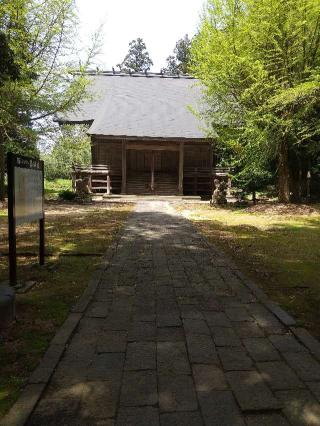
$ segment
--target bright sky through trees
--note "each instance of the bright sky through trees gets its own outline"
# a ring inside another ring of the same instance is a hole
[[[187,33],[191,37],[196,32],[200,14],[203,8],[204,0],[115,0],[76,0],[81,24],[81,39],[84,43],[88,37],[100,24],[104,23],[104,31],[102,53],[99,57],[99,68],[108,69],[122,61],[128,50],[128,44],[132,40],[142,36],[154,64],[152,71],[159,72],[164,65],[167,57],[171,54],[176,42]]]

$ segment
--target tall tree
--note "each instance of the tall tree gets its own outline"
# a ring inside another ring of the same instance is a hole
[[[4,35],[1,45],[6,52],[6,65],[0,67],[0,145],[2,153],[9,148],[25,153],[36,150],[36,143],[37,135],[51,123],[50,119],[55,113],[71,109],[84,97],[88,81],[85,72],[97,52],[99,44],[99,34],[95,35],[91,46],[89,47],[79,71],[76,75],[71,71],[79,68],[78,53],[74,46],[77,28],[77,20],[74,0],[3,0],[0,5],[0,33]],[[0,165],[0,198],[4,196],[3,180],[4,168],[3,160]]]
[[[297,186],[294,171],[296,167],[300,169],[298,174],[306,176],[305,162],[310,163],[320,148],[320,126],[318,117],[320,105],[320,3],[316,0],[242,0],[209,0],[206,13],[202,21],[199,33],[195,38],[192,48],[192,68],[194,75],[200,78],[206,88],[208,107],[206,114],[210,126],[219,131],[219,144],[230,149],[235,157],[248,172],[267,170],[271,162],[275,162],[278,181],[279,200],[288,203]]]
[[[173,55],[168,56],[166,60],[166,66],[161,71],[168,74],[176,75],[180,73],[184,74],[188,74],[188,69],[190,57],[191,40],[189,38],[187,33],[182,39],[178,40],[175,47],[173,51]]]
[[[151,66],[153,65],[153,61],[151,60],[145,44],[142,38],[137,38],[136,40],[132,40],[129,44],[129,50],[122,63],[117,65],[122,71],[127,72],[144,72],[150,70]]]

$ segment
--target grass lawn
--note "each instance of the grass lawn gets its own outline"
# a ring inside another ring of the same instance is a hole
[[[184,205],[179,208],[185,217],[190,218],[202,232],[213,242],[221,246],[225,252],[231,254],[240,268],[260,285],[273,300],[277,302],[295,317],[298,323],[309,329],[316,337],[320,338],[320,318],[319,314],[320,294],[320,206],[307,206],[261,205],[244,208],[213,208],[207,205]]]
[[[100,261],[100,257],[117,233],[131,210],[129,205],[115,205],[103,206],[50,203],[46,209],[46,230],[47,252],[51,255],[46,258],[46,265],[41,268],[37,265],[37,257],[22,256],[18,257],[18,279],[35,283],[29,292],[17,295],[17,322],[13,324],[7,329],[0,332],[0,419],[17,398],[29,375],[36,366],[58,328],[66,318],[70,309],[81,295],[88,283],[90,276]],[[18,226],[18,253],[37,253],[37,225],[32,225]],[[7,223],[6,212],[0,209],[0,253],[7,253]],[[1,279],[6,279],[8,274],[7,256],[0,256],[0,273]],[[72,253],[83,254],[90,254],[93,256],[71,256]]]
[[[45,198],[48,200],[57,200],[59,197],[59,192],[61,191],[68,190],[72,191],[72,183],[71,179],[61,179],[49,180],[45,179],[44,185],[45,189]]]

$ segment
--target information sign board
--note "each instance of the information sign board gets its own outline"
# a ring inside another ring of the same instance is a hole
[[[40,264],[44,264],[44,165],[43,161],[23,156],[8,153],[7,158],[8,188],[8,213],[9,235],[9,252],[10,274],[10,282],[16,285],[16,225],[27,223],[35,221],[39,221],[40,238],[40,250],[39,252]]]
[[[44,217],[43,196],[43,163],[42,161],[19,157],[15,157],[14,172],[14,188],[15,210],[16,224],[18,225],[24,223],[42,219]]]

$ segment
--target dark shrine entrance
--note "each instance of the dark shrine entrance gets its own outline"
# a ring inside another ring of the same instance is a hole
[[[177,195],[178,193],[179,156],[179,151],[151,150],[144,150],[128,149],[127,154],[127,194],[145,194],[168,195]]]

